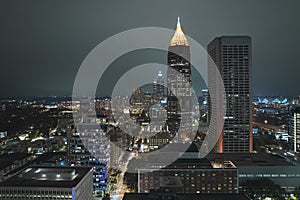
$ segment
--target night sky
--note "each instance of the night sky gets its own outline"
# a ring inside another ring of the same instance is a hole
[[[248,35],[252,37],[253,51],[253,89],[254,95],[270,95],[295,96],[300,94],[300,68],[299,64],[300,52],[300,22],[300,0],[294,0],[199,0],[192,1],[182,0],[176,0],[94,1],[66,1],[50,0],[46,1],[18,0],[0,0],[0,64],[1,68],[0,79],[0,97],[19,96],[58,95],[71,95],[76,74],[83,60],[92,49],[101,42],[111,36],[128,29],[151,26],[175,29],[177,16],[181,16],[181,21],[184,32],[196,40],[205,47],[214,37],[224,35]],[[108,86],[99,90],[100,95],[108,95],[112,87],[120,75],[136,65],[151,62],[158,62],[166,64],[166,52],[144,51],[127,54],[113,63],[105,78],[100,79]]]

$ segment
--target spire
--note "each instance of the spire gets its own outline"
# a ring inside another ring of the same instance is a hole
[[[162,77],[163,75],[161,71],[159,71],[158,76],[158,77]]]
[[[186,37],[185,36],[182,30],[180,23],[180,17],[178,17],[177,21],[177,25],[176,30],[170,42],[170,46],[175,46],[180,45],[185,46],[189,46],[189,44]]]

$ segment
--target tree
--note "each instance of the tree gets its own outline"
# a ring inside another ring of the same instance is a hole
[[[283,200],[286,193],[279,185],[277,185],[272,181],[269,179],[264,178],[260,179],[252,180],[247,180],[246,182],[242,184],[243,189],[247,195],[248,195],[252,198],[250,199],[257,199],[263,197],[269,197],[274,198],[280,200],[282,199]]]

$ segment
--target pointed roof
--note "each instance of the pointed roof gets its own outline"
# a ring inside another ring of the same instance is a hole
[[[266,98],[265,97],[262,101],[262,103],[269,103],[269,100]]]
[[[286,97],[281,103],[284,104],[288,104],[288,101]]]
[[[185,46],[189,46],[189,45],[188,41],[183,32],[180,24],[180,18],[178,17],[176,30],[170,42],[170,46],[175,46],[180,45]]]
[[[162,77],[163,75],[161,71],[159,71],[158,76],[158,77]]]
[[[281,103],[281,101],[277,98],[276,98],[271,102],[274,103]]]

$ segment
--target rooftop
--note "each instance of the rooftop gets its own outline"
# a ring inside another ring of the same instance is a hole
[[[46,166],[48,167],[40,166],[29,166],[20,172],[4,181],[0,183],[0,187],[58,187],[56,186],[67,188],[75,187],[81,180],[86,174],[90,172],[91,168],[81,167],[64,167]]]
[[[206,158],[198,159],[200,158],[185,159],[180,158],[165,168],[168,168],[166,169],[175,168],[191,168],[188,166],[196,166],[192,168],[212,168],[212,166],[210,162]]]
[[[249,200],[249,198],[243,194],[163,194],[135,193],[125,193],[123,200],[141,200],[139,199],[148,200],[161,200],[165,199],[172,200],[179,200],[177,199],[184,200]]]
[[[9,154],[1,155],[0,158],[0,170],[13,164],[18,160],[19,160],[19,161],[24,159],[30,156],[30,154],[22,153],[12,153],[14,154]]]
[[[189,46],[189,45],[188,41],[183,32],[180,24],[180,18],[178,17],[177,25],[176,30],[170,42],[170,46]]]
[[[283,158],[277,155],[268,153],[221,153],[223,154],[217,153],[211,153],[206,156],[207,159],[211,161],[224,160],[229,160],[238,167],[241,166],[291,166],[294,165],[287,161]]]

